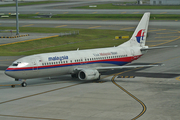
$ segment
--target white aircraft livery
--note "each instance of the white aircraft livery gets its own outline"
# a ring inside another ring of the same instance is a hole
[[[24,88],[28,84],[24,81],[27,79],[43,77],[48,77],[66,74],[71,74],[72,77],[76,77],[80,79],[81,80],[96,80],[100,79],[100,74],[102,71],[114,69],[132,68],[141,67],[156,66],[154,65],[140,65],[122,66],[135,60],[136,60],[143,55],[143,53],[152,48],[148,48],[148,46],[145,46],[150,15],[149,11],[143,15],[143,16],[136,29],[129,41],[126,42],[116,47],[101,48],[95,49],[79,50],[63,52],[57,52],[40,54],[32,55],[25,57],[19,59],[13,62],[11,66],[10,66],[6,69],[5,74],[13,78],[17,81],[19,80],[23,80],[22,84],[21,84]],[[155,48],[159,48],[161,47],[157,47]]]

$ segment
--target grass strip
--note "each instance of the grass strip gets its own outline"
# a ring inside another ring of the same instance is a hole
[[[60,14],[54,15],[50,18],[36,18],[40,15],[36,14],[20,14],[19,17],[21,19],[42,19],[59,20],[137,20],[141,19],[142,15],[143,14]],[[152,20],[156,19],[154,20],[178,20],[180,19],[180,15],[174,14],[151,14],[150,19]],[[17,17],[15,16],[10,16],[9,19],[14,19]],[[0,18],[0,19],[4,19],[5,18]],[[7,17],[6,19],[8,19]]]
[[[180,9],[180,6],[178,5],[114,5],[110,3],[111,4],[103,4],[95,5],[98,7],[92,7],[86,6],[76,7],[74,8],[81,9]]]
[[[65,36],[61,37],[57,37],[39,40],[26,42],[18,43],[10,45],[0,46],[0,55],[3,56],[12,56],[25,55],[29,55],[41,53],[55,52],[62,51],[76,50],[77,48],[82,49],[100,48],[107,47],[111,47],[119,45],[128,40],[129,39],[124,39],[114,40],[115,36],[122,36],[126,35],[127,36],[131,36],[132,32],[123,31],[115,30],[108,30],[88,29],[78,29],[50,28],[28,28],[30,27],[25,28],[21,27],[23,28],[20,28],[21,32],[27,32],[48,33],[58,33],[64,31],[64,32],[68,30],[69,31],[79,30],[79,35]],[[16,29],[11,27],[12,28],[3,27],[3,29]]]

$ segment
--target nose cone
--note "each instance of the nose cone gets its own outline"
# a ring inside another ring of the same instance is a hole
[[[8,76],[15,78],[14,77],[14,72],[9,70],[9,68],[7,68],[4,73]]]

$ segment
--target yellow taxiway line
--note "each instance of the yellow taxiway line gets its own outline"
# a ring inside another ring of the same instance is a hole
[[[61,26],[57,26],[54,28],[64,27],[68,25],[62,25]]]
[[[22,27],[26,27],[34,25],[35,24],[30,24],[26,25],[22,26]]]
[[[1,44],[0,46],[10,45],[13,44],[26,42],[38,40],[50,38],[57,37],[60,35],[55,35],[53,36],[52,36],[40,38],[33,39],[22,41],[10,43],[5,44]]]
[[[90,29],[101,27],[102,26],[94,26],[92,27],[87,28]]]

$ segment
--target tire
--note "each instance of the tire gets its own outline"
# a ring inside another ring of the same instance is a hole
[[[26,87],[28,85],[26,84],[28,83],[25,82],[21,83],[21,85],[22,87]]]

